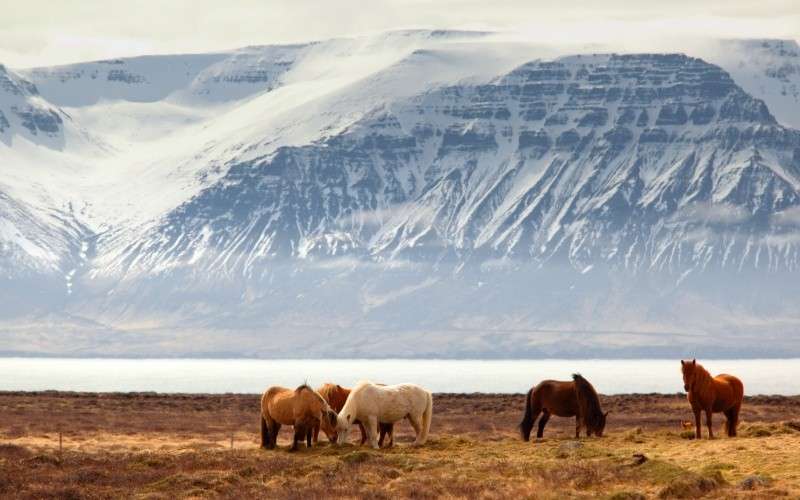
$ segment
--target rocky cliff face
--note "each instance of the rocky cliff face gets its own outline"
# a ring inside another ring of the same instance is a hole
[[[213,272],[255,272],[271,259],[347,256],[385,261],[395,259],[472,261],[503,258],[546,263],[553,259],[581,270],[598,263],[635,272],[659,270],[677,273],[708,268],[796,269],[798,263],[792,225],[800,183],[800,133],[778,125],[762,101],[745,94],[722,69],[683,55],[583,56],[526,64],[487,84],[445,86],[374,111],[343,131],[309,145],[281,148],[255,160],[233,164],[220,180],[168,214],[132,246],[120,252],[120,258],[137,264],[136,274],[154,267],[191,265]]]
[[[63,142],[63,134],[62,125],[65,118],[63,112],[48,103],[41,97],[35,85],[12,71],[0,65],[0,135],[6,143],[10,143],[13,134],[27,134],[31,136],[39,136],[51,143]]]

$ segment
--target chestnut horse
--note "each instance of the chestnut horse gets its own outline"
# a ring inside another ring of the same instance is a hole
[[[545,426],[551,415],[563,417],[576,417],[576,438],[580,437],[580,428],[585,426],[587,437],[593,434],[602,438],[608,412],[603,414],[596,391],[590,383],[579,374],[573,374],[573,381],[564,381],[544,380],[527,392],[525,411],[523,419],[519,426],[520,432],[524,441],[529,441],[531,432],[535,421],[541,412],[542,416],[538,424],[537,438],[542,438]]]
[[[294,425],[293,443],[290,451],[297,451],[298,443],[305,438],[307,446],[311,447],[311,434],[315,426],[321,426],[325,432],[333,432],[337,422],[337,416],[322,396],[305,383],[294,390],[276,386],[271,387],[265,391],[261,399],[261,448],[275,449],[278,433],[282,425]]]
[[[728,437],[735,437],[744,391],[742,382],[736,377],[728,374],[720,374],[713,378],[707,370],[694,359],[690,361],[681,360],[681,366],[684,384],[684,388],[687,392],[687,398],[693,410],[695,421],[695,439],[701,439],[701,412],[705,411],[709,435],[709,439],[713,439],[712,420],[712,414],[721,412],[725,414],[726,420],[725,427]]]
[[[340,412],[352,390],[343,387],[337,384],[327,383],[317,389],[317,391],[329,404],[334,411]],[[379,423],[379,447],[382,447],[386,436],[389,435],[389,441],[387,447],[393,446],[393,423]],[[363,445],[367,439],[367,433],[360,421],[356,421],[361,433],[361,439],[360,444]],[[337,436],[335,429],[331,433],[325,432],[330,442],[335,443]],[[320,426],[315,426],[313,433],[313,442],[317,443]]]

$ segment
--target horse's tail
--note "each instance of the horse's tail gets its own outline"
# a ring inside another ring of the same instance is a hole
[[[525,410],[523,419],[519,425],[519,428],[521,436],[524,441],[529,441],[534,422],[532,412],[532,400],[534,388],[531,388],[528,392],[526,397]]]
[[[260,416],[261,436],[261,448],[269,448],[271,441],[269,434],[269,430],[264,417],[262,413]]]
[[[422,415],[421,430],[419,438],[419,444],[424,444],[427,439],[429,432],[432,420],[433,402],[431,393],[427,391],[427,398],[426,407]]]
[[[744,393],[744,388],[741,380],[735,377],[731,376],[728,383],[732,386],[734,394],[734,402],[732,407],[725,413],[726,419],[726,434],[730,437],[735,437],[737,434],[737,429],[739,421],[739,416]]]

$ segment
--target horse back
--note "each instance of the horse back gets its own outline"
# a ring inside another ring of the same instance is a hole
[[[577,395],[574,382],[568,381],[544,380],[534,387],[533,400],[534,405],[546,410],[551,414],[562,417],[571,417],[576,415],[579,411],[578,406]]]
[[[720,374],[712,379],[714,390],[714,399],[713,407],[714,411],[724,411],[731,407],[741,403],[743,399],[743,384],[740,379],[732,375],[726,374]]]
[[[360,385],[353,388],[346,404],[349,410],[353,410],[360,418],[375,414],[382,422],[392,422],[401,419],[411,411],[423,409],[427,404],[429,392],[420,386],[413,384],[379,385],[374,384]]]
[[[278,386],[271,387],[263,394],[261,404],[262,416],[268,416],[282,424],[289,424],[293,423],[294,417],[294,406],[293,404],[295,392],[294,390]]]

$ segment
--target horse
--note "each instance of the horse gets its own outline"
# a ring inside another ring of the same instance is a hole
[[[689,361],[681,360],[681,367],[685,390],[695,418],[695,439],[701,439],[701,412],[705,411],[709,437],[709,439],[713,439],[712,421],[712,414],[722,412],[726,418],[725,429],[728,437],[735,437],[744,393],[743,383],[737,377],[726,374],[720,374],[713,378],[705,368],[693,359]]]
[[[334,411],[340,412],[352,390],[343,387],[337,384],[327,383],[318,388],[317,391],[329,404]],[[382,447],[386,436],[389,435],[389,441],[387,447],[393,446],[393,423],[381,423],[379,425],[379,447]],[[360,421],[356,420],[355,423],[359,427],[361,434],[360,446],[367,441],[367,433]],[[318,434],[321,426],[315,426],[313,433],[313,443],[318,442]],[[330,434],[326,433],[330,442],[335,444],[337,436],[335,430]]]
[[[542,438],[545,426],[551,415],[563,417],[576,417],[576,424],[575,437],[579,439],[581,427],[585,427],[587,436],[594,434],[598,437],[602,437],[608,412],[603,414],[596,391],[590,383],[579,374],[573,374],[573,381],[544,380],[527,392],[524,416],[519,428],[523,441],[529,441],[533,426],[540,413],[542,414],[538,424],[537,438]]]
[[[337,419],[338,443],[346,442],[348,432],[357,419],[365,426],[370,444],[376,450],[379,446],[377,435],[379,423],[395,423],[407,417],[416,434],[414,443],[415,447],[426,443],[431,424],[433,407],[432,394],[420,386],[413,384],[400,384],[383,386],[362,380],[352,389]]]
[[[325,432],[333,432],[337,422],[337,416],[322,396],[307,385],[303,384],[294,390],[276,386],[268,388],[261,397],[261,447],[267,449],[275,449],[277,438],[281,425],[293,425],[294,429],[293,443],[289,451],[297,451],[299,443],[305,438],[307,447],[311,446],[311,434],[315,426],[321,426]]]

